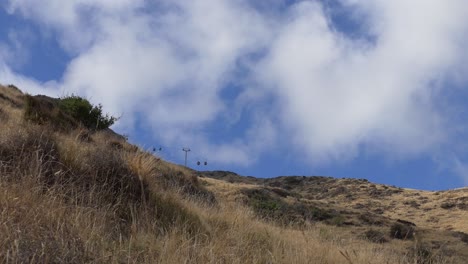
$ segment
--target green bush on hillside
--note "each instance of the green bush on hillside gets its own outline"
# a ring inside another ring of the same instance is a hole
[[[102,109],[102,105],[93,106],[88,100],[81,97],[75,95],[71,95],[60,99],[59,106],[61,110],[62,110],[74,118],[87,128],[93,129],[100,130],[108,128],[116,122],[118,118],[111,116],[107,114],[103,115]]]

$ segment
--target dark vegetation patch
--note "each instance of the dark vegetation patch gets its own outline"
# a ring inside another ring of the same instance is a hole
[[[429,202],[429,198],[427,197],[421,196],[417,198],[419,199],[417,200],[419,200],[421,204],[425,204]]]
[[[247,197],[246,202],[250,207],[252,207],[257,215],[263,218],[285,224],[290,223],[302,224],[308,221],[324,221],[329,224],[337,225],[341,225],[345,222],[345,218],[338,212],[334,210],[326,209],[313,205],[298,201],[289,203],[282,200],[280,196],[277,195],[269,189],[265,188],[259,189],[245,189],[241,192]]]
[[[323,189],[323,186],[327,184],[336,180],[330,177],[315,176],[311,177],[301,176],[282,176],[274,178],[264,179],[264,183],[269,186],[274,187],[278,187],[291,190],[292,189],[300,187],[315,187],[322,186],[316,190]]]
[[[389,235],[393,238],[405,240],[412,239],[414,238],[415,229],[414,226],[398,222],[396,223],[395,223],[391,226]]]
[[[296,176],[293,176],[289,177],[285,177],[284,180],[284,184],[289,187],[291,186],[289,185],[299,185],[303,183],[306,178],[307,177]]]
[[[461,210],[468,210],[468,197],[460,197],[460,198],[448,200],[444,202],[439,206],[444,209],[453,209],[457,208]]]
[[[443,202],[441,205],[441,208],[446,209],[451,209],[455,207],[456,207],[456,203],[453,201],[445,201],[447,202]]]
[[[468,196],[464,196],[466,197],[461,197],[456,199],[457,203],[457,207],[461,210],[468,210]]]
[[[343,195],[341,194],[345,194],[349,191],[348,190],[345,186],[339,186],[335,188],[330,191],[329,190],[330,194],[330,195],[334,196]]]
[[[384,243],[388,242],[388,240],[383,232],[373,229],[368,229],[363,235],[363,237],[370,241],[374,243]]]
[[[385,210],[381,208],[377,208],[372,210],[373,213],[381,215],[384,214]]]
[[[454,232],[454,236],[460,238],[460,240],[467,244],[468,244],[468,234],[463,232],[459,232],[458,230],[458,232]]]
[[[254,184],[258,184],[262,182],[262,179],[258,179],[254,177],[248,176],[241,176],[233,172],[227,171],[200,171],[196,173],[202,177],[206,177],[215,179],[222,180],[232,183],[239,183]]]
[[[269,188],[269,190],[270,190],[274,193],[280,196],[281,197],[285,198],[289,196],[296,196],[296,194],[291,193],[291,192],[281,188],[277,188],[275,187],[273,188]]]
[[[398,219],[397,218],[397,222],[402,224],[410,226],[414,226],[415,228],[416,224],[414,223],[406,220]]]
[[[285,210],[289,207],[287,204],[280,199],[274,196],[271,192],[266,189],[245,189],[241,192],[248,197],[248,201],[247,199],[247,204],[253,208],[256,213],[260,216],[271,220],[280,217],[284,217]]]
[[[394,194],[401,193],[403,190],[396,188],[392,188],[386,187],[388,188],[379,189],[375,186],[377,185],[371,185],[371,187],[368,191],[369,196],[373,198],[382,198],[393,195]]]
[[[361,203],[355,203],[357,204],[353,205],[353,208],[358,210],[361,209],[367,208],[368,207]]]
[[[380,216],[377,216],[371,213],[362,213],[364,214],[359,214],[358,218],[363,224],[370,225],[379,226],[383,226],[385,223],[384,219]]]

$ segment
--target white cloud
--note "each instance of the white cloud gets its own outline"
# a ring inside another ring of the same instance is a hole
[[[189,144],[215,157],[217,161],[248,165],[274,144],[281,133],[282,144],[294,143],[293,151],[305,152],[309,160],[320,162],[348,160],[358,155],[363,149],[396,157],[405,157],[427,153],[444,144],[450,144],[450,135],[446,128],[452,121],[434,100],[447,90],[440,85],[448,78],[463,76],[460,72],[468,57],[462,56],[467,38],[468,3],[463,0],[441,1],[340,0],[350,18],[359,20],[363,37],[349,36],[337,30],[328,12],[319,1],[301,1],[286,8],[286,1],[278,0],[268,7],[265,0],[253,3],[245,0],[143,1],[118,0],[114,1],[10,0],[8,9],[11,14],[20,15],[40,25],[43,33],[57,37],[60,45],[73,56],[62,79],[48,85],[60,88],[62,93],[79,93],[104,104],[110,112],[125,115],[118,127],[130,132],[139,116],[148,120],[157,138],[172,143]],[[242,119],[242,115],[251,115],[245,120],[251,120],[244,132],[228,142],[216,143],[210,140],[209,128],[218,121],[230,125]],[[16,74],[5,63],[0,71],[0,77],[39,89],[40,85]],[[234,82],[244,84],[239,96],[226,101],[221,95]]]
[[[5,38],[5,43],[0,43],[0,60],[6,62],[11,67],[15,69],[21,69],[28,61],[30,57],[30,52],[28,44],[34,41],[34,34],[30,30],[26,28],[19,28],[8,29]]]
[[[15,86],[20,87],[25,92],[32,94],[41,94],[56,97],[58,93],[58,86],[56,82],[52,81],[44,83],[40,83],[26,76],[18,74],[11,70],[9,66],[4,63],[0,57],[0,79],[2,85],[14,84]]]
[[[368,34],[376,37],[376,43],[357,41],[335,31],[321,6],[315,2],[298,3],[289,15],[289,19],[272,44],[270,52],[261,65],[261,79],[267,85],[274,87],[274,91],[283,99],[281,103],[285,122],[295,130],[294,142],[302,145],[311,158],[321,161],[337,160],[351,158],[358,153],[360,147],[369,145],[392,154],[403,155],[414,155],[427,151],[446,140],[443,118],[433,105],[440,88],[432,85],[446,76],[457,61],[456,55],[464,52],[460,34],[466,34],[466,4],[460,1],[449,4],[444,1],[419,2],[415,1],[344,1],[355,5],[348,8],[358,8],[360,13],[367,12]]]
[[[468,164],[464,163],[457,159],[454,160],[454,165],[453,169],[455,173],[461,177],[465,185],[468,185]]]
[[[464,185],[468,185],[468,163],[464,159],[460,158],[458,154],[452,151],[447,152],[439,153],[433,157],[434,162],[437,166],[438,173],[445,176],[443,180],[447,180],[447,176],[452,173],[457,176],[458,176]],[[465,147],[467,146],[462,146]]]

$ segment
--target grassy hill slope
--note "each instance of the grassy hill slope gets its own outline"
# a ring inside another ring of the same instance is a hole
[[[466,190],[432,193],[407,190],[369,183],[365,181],[322,178],[285,177],[266,180],[242,177],[234,174],[214,172],[203,173],[166,162],[146,151],[128,143],[125,138],[108,129],[90,129],[74,117],[60,108],[60,99],[26,95],[14,86],[0,86],[0,262],[7,263],[295,263],[464,263],[468,245],[466,231]],[[420,212],[425,212],[425,218],[420,217]],[[413,222],[416,226],[397,218]]]

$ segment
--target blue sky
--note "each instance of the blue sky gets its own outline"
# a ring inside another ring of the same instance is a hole
[[[465,51],[468,38],[468,2],[464,0],[394,0],[324,0],[320,1],[262,0],[255,1],[241,0],[74,0],[5,0],[0,3],[0,83],[13,84],[30,93],[58,96],[74,93],[88,98],[95,103],[103,103],[105,110],[122,118],[113,128],[144,148],[161,147],[157,154],[173,162],[183,163],[183,147],[190,147],[188,166],[202,170],[230,170],[240,174],[267,177],[286,175],[316,175],[363,178],[376,182],[411,188],[434,190],[462,187],[468,185],[467,118],[468,55]],[[208,161],[208,166],[196,166],[197,160]]]

